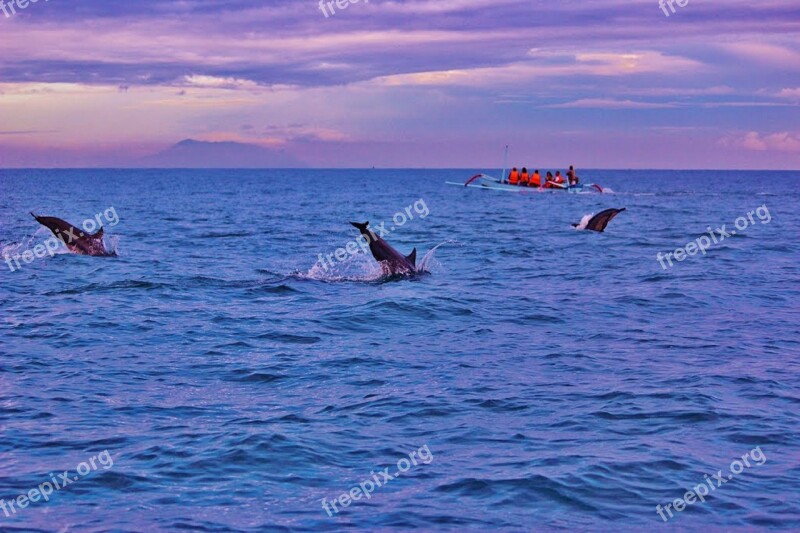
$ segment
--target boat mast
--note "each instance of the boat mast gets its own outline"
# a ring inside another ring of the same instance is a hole
[[[504,183],[506,178],[506,173],[508,158],[508,153],[509,145],[505,145],[505,154],[504,159],[503,168],[502,172],[500,176],[500,183]]]

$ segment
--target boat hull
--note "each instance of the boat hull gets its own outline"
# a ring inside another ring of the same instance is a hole
[[[576,194],[597,192],[589,186],[579,185],[575,186],[551,187],[545,188],[521,186],[504,183],[498,179],[488,175],[479,174],[473,177],[465,183],[447,182],[445,184],[470,188],[508,192],[516,193],[529,192],[550,192],[559,193],[564,192]]]

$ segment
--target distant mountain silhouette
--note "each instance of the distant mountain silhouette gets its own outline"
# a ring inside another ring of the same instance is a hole
[[[136,166],[158,168],[299,168],[307,166],[289,154],[282,150],[269,149],[258,145],[234,142],[209,142],[186,139],[161,152],[144,158],[138,161]]]

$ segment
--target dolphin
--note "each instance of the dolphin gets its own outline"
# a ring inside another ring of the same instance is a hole
[[[30,213],[39,223],[46,227],[59,239],[64,243],[71,252],[79,255],[100,256],[116,256],[115,252],[108,252],[103,243],[103,235],[104,231],[102,227],[94,234],[89,235],[65,221],[58,218],[52,217],[37,216],[36,214]]]
[[[599,232],[603,232],[612,219],[616,217],[620,213],[626,210],[626,208],[617,209],[611,208],[613,209],[608,209],[601,212],[591,218],[583,229]],[[582,224],[572,224],[573,227],[580,227]]]
[[[416,266],[416,247],[408,256],[404,256],[392,247],[384,240],[368,228],[369,222],[362,223],[351,222],[352,225],[357,228],[366,239],[374,258],[380,263],[383,270],[386,275],[401,275],[414,274],[419,272]]]

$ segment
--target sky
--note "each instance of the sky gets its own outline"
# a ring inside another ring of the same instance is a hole
[[[0,167],[58,167],[129,166],[184,139],[249,143],[288,154],[310,167],[421,167],[500,168],[505,144],[510,146],[510,163],[536,167],[631,168],[800,169],[800,3],[795,0],[689,0],[687,5],[661,9],[657,0],[363,0],[320,9],[319,0],[41,0],[13,13],[5,0],[8,18],[0,11]]]

